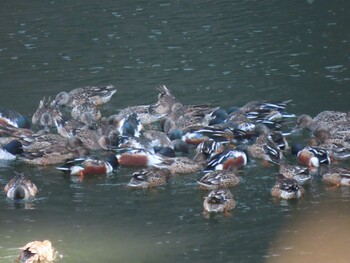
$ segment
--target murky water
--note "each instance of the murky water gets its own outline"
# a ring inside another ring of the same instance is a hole
[[[294,1],[168,1],[104,1],[98,4],[91,1],[14,1],[3,3],[0,12],[0,76],[1,106],[18,111],[31,116],[43,96],[53,96],[60,91],[90,85],[113,84],[119,88],[118,92],[102,110],[106,116],[126,106],[156,102],[155,86],[166,84],[182,103],[210,103],[223,106],[242,105],[251,100],[293,100],[287,111],[297,114],[306,113],[313,115],[325,109],[348,111],[350,94],[349,85],[350,33],[348,29],[350,22],[349,1]],[[333,245],[346,244],[350,239],[341,235],[349,208],[350,192],[349,188],[327,189],[318,178],[314,178],[303,199],[297,202],[275,201],[269,193],[278,167],[263,168],[258,162],[252,162],[243,170],[241,184],[232,190],[238,205],[230,216],[216,215],[206,219],[202,214],[202,201],[207,192],[199,190],[195,181],[202,174],[193,174],[174,178],[167,186],[151,191],[129,191],[124,185],[129,181],[132,169],[120,168],[113,176],[93,178],[80,182],[64,176],[52,167],[35,167],[16,162],[0,162],[0,184],[5,185],[15,172],[23,172],[35,182],[41,191],[32,203],[13,203],[3,196],[0,200],[0,262],[12,262],[18,253],[17,248],[33,240],[50,239],[63,257],[60,262],[268,262],[286,260],[286,254],[300,257],[300,261],[310,262],[321,249],[298,247],[298,236],[306,243],[331,240]],[[295,135],[290,140],[294,141],[302,139]],[[315,225],[315,232],[307,227]]]

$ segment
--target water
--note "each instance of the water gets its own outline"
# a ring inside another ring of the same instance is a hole
[[[90,85],[114,84],[119,88],[118,93],[102,110],[106,116],[126,106],[153,103],[158,95],[155,86],[166,84],[182,103],[210,103],[223,106],[242,105],[251,100],[294,100],[287,110],[296,114],[307,113],[314,115],[325,109],[348,111],[349,85],[350,34],[348,28],[350,21],[348,1],[294,1],[197,1],[193,2],[173,1],[105,1],[97,3],[93,1],[14,1],[3,3],[0,12],[0,72],[1,106],[32,116],[42,96],[55,96],[59,91]],[[18,253],[17,248],[33,240],[50,239],[63,257],[60,262],[269,262],[285,260],[315,261],[314,256],[328,252],[327,247],[298,247],[298,244],[329,243],[341,246],[350,240],[341,233],[347,230],[345,222],[350,201],[349,188],[327,189],[317,177],[307,190],[305,198],[297,202],[283,202],[272,199],[270,193],[277,167],[262,168],[257,161],[242,170],[242,183],[232,190],[238,205],[230,216],[216,215],[206,219],[202,214],[202,202],[206,192],[198,190],[195,180],[202,174],[193,174],[175,178],[167,186],[151,191],[129,191],[124,185],[129,181],[132,170],[124,168],[118,170],[114,176],[87,179],[82,183],[63,176],[52,167],[33,167],[17,162],[0,163],[0,184],[5,185],[15,172],[23,172],[35,182],[40,190],[39,197],[31,203],[14,204],[3,196],[0,200],[0,262],[12,262]],[[338,262],[344,261],[345,254],[336,253]],[[298,241],[299,236],[307,240]],[[301,139],[293,136],[291,140]]]

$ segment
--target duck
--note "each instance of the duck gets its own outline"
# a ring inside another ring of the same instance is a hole
[[[282,132],[269,129],[266,125],[262,123],[258,123],[254,128],[254,132],[256,136],[255,138],[255,142],[246,148],[248,152],[253,158],[261,159],[271,163],[278,164],[283,160],[283,152],[290,148],[285,136]]]
[[[279,131],[273,131],[272,133],[268,135],[268,139],[273,142],[274,142],[277,147],[282,151],[286,151],[290,149],[289,143],[288,142],[286,138],[286,135],[288,135],[291,133],[283,133]]]
[[[84,147],[81,141],[78,137],[64,138],[57,134],[50,134],[42,134],[24,138],[26,143],[23,147],[24,151],[20,158],[24,162],[37,165],[48,165],[53,164],[64,163],[68,159],[75,158],[88,155],[89,153],[88,149]]]
[[[208,126],[212,126],[215,124],[210,120],[216,121],[218,125],[219,124],[224,122],[224,114],[223,110],[220,114],[219,111],[220,111],[218,107],[213,107],[212,105],[208,104],[191,104],[189,105],[183,105],[185,114],[191,118],[196,125]]]
[[[155,103],[147,105],[140,105],[132,106],[119,110],[119,113],[115,117],[120,120],[133,113],[136,113],[140,119],[141,125],[149,125],[162,120],[167,114],[169,114],[174,103],[178,102],[167,87],[164,84],[156,88],[158,92],[158,99]]]
[[[168,147],[172,149],[174,149],[174,144],[164,132],[155,130],[147,130],[143,132],[142,133],[141,137],[142,137],[149,142],[149,143],[153,148],[158,147]]]
[[[247,147],[247,151],[250,157],[257,159],[260,159],[273,164],[279,164],[283,158],[283,154],[281,150],[279,148],[273,141],[269,140],[267,136],[265,135],[260,135],[255,141],[254,143],[248,146]]]
[[[225,213],[230,211],[234,209],[236,205],[236,201],[235,201],[231,192],[227,189],[216,189],[218,190],[214,190],[210,191],[208,195],[204,198],[203,205],[204,211],[208,213]]]
[[[114,169],[118,167],[118,160],[115,154],[111,154],[106,157],[106,160],[102,160],[90,157],[77,158],[75,159],[66,161],[62,166],[56,167],[56,169],[72,175],[83,177],[87,175],[103,175],[113,173]]]
[[[20,256],[19,254],[18,260],[23,263],[31,263],[48,262],[54,262],[57,256],[57,253],[53,247],[51,241],[47,240],[43,240],[45,241],[33,241],[28,243],[20,249],[21,249]]]
[[[203,165],[205,164],[195,159],[191,159],[187,157],[183,156],[177,156],[179,157],[169,158],[164,158],[165,162],[158,164],[155,165],[155,166],[169,169],[173,175],[180,174],[187,174],[199,172],[203,170]]]
[[[108,135],[101,134],[99,129],[96,129],[90,125],[83,124],[83,123],[72,120],[67,121],[63,118],[59,118],[55,120],[57,131],[61,136],[69,139],[75,137],[79,138],[83,146],[90,150],[94,151],[99,150],[109,150],[111,143],[110,139],[109,139]],[[89,119],[89,117],[86,118]]]
[[[203,124],[207,122],[205,117],[215,110],[211,105],[184,105],[178,100],[175,97],[168,88],[164,85],[158,87],[159,94],[158,97],[158,101],[153,107],[156,112],[163,115],[168,117],[175,123],[178,128],[183,128],[191,125],[198,124]]]
[[[294,144],[291,148],[291,153],[297,157],[297,159],[300,164],[308,167],[312,173],[316,172],[321,164],[331,164],[333,158],[328,150],[322,148],[310,146],[304,146],[300,144],[296,143],[298,144]]]
[[[212,126],[222,124],[225,122],[228,117],[228,111],[220,107],[216,108],[211,112],[205,116],[206,121],[209,126]]]
[[[340,167],[331,167],[329,170],[322,175],[322,179],[325,184],[333,186],[339,186],[343,185],[346,186],[350,186],[350,170],[346,168]]]
[[[309,139],[313,142],[314,146],[321,145],[326,148],[338,150],[342,148],[347,149],[345,150],[350,150],[350,123],[348,124],[342,125],[342,123],[338,123],[338,125],[332,128],[326,128],[322,126],[319,127],[314,131],[313,136]]]
[[[279,174],[281,174],[285,177],[290,179],[294,179],[299,183],[297,184],[303,185],[310,181],[312,177],[310,173],[308,168],[306,167],[298,166],[300,165],[289,164],[285,162],[282,162],[279,167]]]
[[[168,181],[171,175],[171,171],[167,168],[163,168],[153,167],[152,166],[147,168],[134,172],[130,181],[127,185],[127,187],[135,189],[155,188],[166,184]]]
[[[290,135],[290,133],[283,133],[280,131],[272,130],[268,128],[265,124],[261,123],[258,123],[254,128],[254,132],[257,138],[258,137],[266,137],[265,139],[275,144],[276,147],[283,151],[286,151],[290,149],[289,143],[288,142],[286,138],[287,135]]]
[[[206,123],[208,122],[205,117],[214,111],[217,108],[214,108],[210,105],[206,104],[196,105],[183,105],[171,92],[165,85],[161,85],[163,86],[158,87],[159,94],[158,95],[158,102],[153,106],[155,110],[158,114],[162,114],[168,116],[176,122],[179,117],[183,116],[182,113],[189,117],[194,123]]]
[[[17,140],[21,142],[23,142],[23,138],[24,138],[28,136],[31,136],[36,133],[31,129],[21,128],[17,128],[13,126],[6,123],[5,125],[0,124],[0,144],[3,145],[13,140]]]
[[[207,139],[209,140],[204,141],[199,144],[198,145],[195,150],[196,154],[203,154],[205,158],[206,159],[207,159],[218,153],[220,153],[224,151],[225,149],[225,144],[222,142],[218,142],[212,139]]]
[[[183,104],[179,102],[177,102],[172,105],[170,112],[167,115],[167,122],[170,122],[170,126],[169,124],[165,122],[164,124],[165,126],[174,127],[181,130],[187,127],[192,126],[199,124],[197,118],[187,113],[185,108]]]
[[[249,119],[244,111],[238,111],[240,110],[236,111],[235,111],[228,116],[225,121],[226,123],[230,123],[236,126],[237,128],[246,132],[253,132],[254,129],[256,124],[255,124],[253,120]]]
[[[69,138],[75,135],[77,131],[83,128],[83,124],[80,122],[75,120],[69,119],[61,115],[62,116],[57,116],[53,119],[56,130],[59,135],[65,138]]]
[[[90,151],[85,147],[81,145],[81,140],[73,138],[66,143],[68,144],[54,143],[50,144],[45,148],[40,149],[35,148],[31,149],[26,149],[22,155],[20,156],[20,160],[26,163],[30,164],[43,166],[52,165],[63,163],[69,159],[73,159],[84,156],[89,155]]]
[[[292,101],[290,100],[285,100],[287,101],[278,102],[274,102],[256,101],[252,101],[248,102],[238,110],[250,113],[259,111],[260,110],[268,110],[266,111],[276,110],[281,112],[285,110],[286,106]]]
[[[79,116],[79,120],[74,119],[72,118],[68,118],[64,116],[61,115],[54,118],[54,123],[58,134],[62,136],[62,137],[69,138],[76,135],[83,130],[92,130],[96,132],[97,134],[97,122],[94,121],[91,112],[84,112]]]
[[[112,85],[108,85],[106,86],[90,86],[79,88],[74,89],[68,92],[63,91],[57,94],[54,100],[54,103],[59,106],[66,106],[72,108],[77,107],[75,106],[81,105],[88,102],[89,103],[91,102],[93,105],[98,106],[107,103],[111,98],[117,91],[116,87]]]
[[[213,108],[209,105],[182,105],[175,97],[169,89],[169,88],[164,85],[160,85],[162,86],[157,87],[158,93],[158,98],[157,102],[149,105],[140,105],[128,107],[124,109],[121,109],[117,116],[118,119],[122,119],[127,115],[134,112],[138,114],[143,125],[148,125],[152,124],[156,122],[164,122],[164,118],[171,119],[173,124],[177,124],[180,127],[184,127],[187,125],[200,122],[202,123],[206,123],[205,118],[206,115],[213,111]],[[184,117],[182,116],[187,115]]]
[[[116,116],[111,116],[107,118],[107,122],[99,123],[97,130],[100,134],[106,134],[110,141],[111,146],[119,148],[144,148],[148,150],[153,152],[153,143],[156,143],[156,139],[159,142],[165,138],[162,137],[167,137],[166,135],[162,136],[161,132],[156,131],[152,130],[148,131],[144,131],[140,119],[136,113],[131,113],[120,120],[118,120]],[[169,142],[171,141],[167,138],[166,138]]]
[[[0,122],[1,124],[4,123],[8,125],[10,125],[16,128],[19,128],[28,129],[31,127],[31,123],[29,119],[25,116],[15,111],[9,109],[1,108],[0,109]]]
[[[335,127],[339,123],[349,123],[350,119],[350,117],[349,113],[338,111],[323,111],[313,118],[311,116],[307,114],[303,114],[298,117],[296,121],[296,125],[293,131],[297,131],[302,129],[306,129],[313,132],[314,131],[320,126],[326,127],[327,128],[331,128]]]
[[[72,118],[81,122],[85,124],[89,124],[91,122],[86,123],[87,118],[83,118],[88,115],[91,120],[94,121],[98,121],[101,119],[102,115],[101,113],[95,104],[90,100],[89,99],[88,101],[81,103],[72,108],[71,112],[71,116]]]
[[[189,126],[182,131],[183,134],[181,138],[184,141],[188,144],[197,146],[201,143],[205,141],[212,140],[217,141],[215,142],[229,143],[233,141],[234,137],[233,131],[227,128],[222,128],[207,126]]]
[[[162,115],[166,115],[170,113],[172,108],[175,103],[178,103],[178,101],[168,88],[164,85],[160,85],[162,86],[157,87],[158,92],[158,102],[153,105],[152,106],[153,111],[154,111],[158,114]]]
[[[59,148],[49,150],[49,149],[42,151],[35,151],[25,155],[27,156],[21,158],[22,161],[28,164],[43,166],[52,165],[63,163],[68,159],[78,158],[79,157],[88,155],[91,153],[85,148],[79,147],[75,149]]]
[[[305,192],[303,187],[299,185],[297,181],[294,179],[287,178],[281,174],[277,174],[277,179],[275,184],[272,188],[271,191],[271,195],[276,198],[286,199],[287,200],[293,199],[297,199],[301,198],[304,193]]]
[[[0,148],[0,160],[13,160],[17,159],[17,157],[23,153],[23,145],[20,141],[15,139],[16,140],[12,140],[4,145]]]
[[[69,147],[74,148],[78,146],[82,146],[82,143],[79,138],[76,137],[66,138],[63,137],[58,134],[54,133],[46,133],[42,134],[38,133],[40,134],[32,134],[31,136],[27,136],[23,138],[24,143],[23,148],[25,152],[29,152],[47,149],[54,146],[59,147],[65,147],[65,146]]]
[[[158,166],[162,165],[169,164],[173,161],[170,162],[169,159],[163,157],[150,151],[140,148],[142,149],[121,149],[125,151],[124,152],[117,154],[119,165],[126,167],[137,167]]]
[[[153,146],[149,140],[142,136],[140,137],[135,137],[121,136],[118,131],[114,132],[109,133],[108,138],[109,138],[111,142],[112,148],[121,149],[143,149],[153,154],[155,151],[156,145],[154,148]]]
[[[339,162],[346,160],[350,158],[350,133],[347,135],[343,133],[341,134],[330,135],[328,132],[321,131],[317,131],[314,137],[309,138],[308,145],[315,148],[322,149],[327,152],[330,159],[332,163]]]
[[[238,169],[246,165],[248,160],[246,153],[242,151],[235,149],[227,149],[223,151],[213,155],[208,161],[208,162],[205,168],[204,167],[204,172],[207,172],[213,170],[225,170],[233,168],[237,168]]]
[[[240,180],[238,176],[237,177],[237,172],[233,170],[223,170],[219,171],[212,171],[207,173],[199,180],[196,182],[199,184],[199,188],[203,190],[210,190],[226,188],[230,188],[235,186],[240,183],[239,182]]]
[[[138,105],[134,106],[130,106],[126,108],[120,109],[118,113],[110,117],[120,120],[133,113],[136,113],[140,119],[141,124],[145,126],[152,125],[153,123],[160,122],[165,115],[166,114],[159,114],[154,110],[153,105]]]
[[[99,135],[97,131],[90,129],[81,129],[74,135],[81,140],[83,146],[88,149],[92,151],[105,150],[110,150],[111,143],[109,137],[106,135]]]
[[[49,127],[54,127],[55,125],[54,121],[55,119],[63,116],[63,114],[55,104],[54,101],[52,101],[51,97],[46,98],[45,96],[44,98],[40,100],[39,105],[35,112],[33,113],[31,121],[33,125],[45,127],[44,128],[45,131],[49,131]]]
[[[206,119],[206,114],[208,114],[213,108],[202,105],[184,105],[179,102],[177,102],[172,105],[171,110],[164,118],[162,126],[164,131],[168,134],[173,132],[174,129],[181,130],[187,130],[185,133],[192,131],[189,129],[198,130],[203,126],[209,129],[208,122]],[[205,135],[210,135],[210,132]]]
[[[5,192],[8,198],[16,200],[20,200],[22,199],[26,200],[32,198],[36,196],[38,192],[38,189],[35,184],[31,182],[31,180],[27,178],[22,175],[17,175],[9,181],[6,185],[4,189]]]
[[[120,164],[126,166],[137,167],[148,166],[152,166],[160,168],[166,168],[171,171],[172,175],[181,174],[186,174],[198,172],[204,169],[203,168],[204,162],[200,159],[191,159],[187,157],[183,156],[177,156],[173,148],[167,147],[159,147],[156,153],[154,153],[145,149],[132,149],[123,153],[117,156]]]
[[[252,101],[245,104],[245,105],[229,114],[225,122],[231,122],[236,124],[239,129],[246,131],[253,131],[256,124],[261,123],[266,124],[270,129],[276,130],[280,128],[286,119],[295,117],[295,115],[287,113],[284,111],[290,101],[276,102],[268,102]]]
[[[121,136],[134,137],[140,137],[141,133],[141,131],[143,128],[141,121],[137,114],[133,112],[127,115],[119,121],[118,128],[119,133]]]

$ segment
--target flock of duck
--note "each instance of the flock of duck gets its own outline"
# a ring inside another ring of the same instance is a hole
[[[325,183],[336,186],[341,185],[350,185],[350,172],[343,163],[350,155],[350,114],[345,112],[323,111],[313,118],[305,114],[298,117],[285,111],[289,101],[276,103],[252,101],[243,106],[226,109],[209,105],[183,105],[166,86],[159,87],[158,99],[154,104],[133,106],[128,107],[111,116],[102,116],[100,106],[108,102],[118,90],[112,85],[99,87],[91,86],[58,93],[54,98],[42,98],[31,120],[13,110],[0,109],[0,159],[17,159],[29,164],[45,166],[55,166],[58,170],[82,179],[86,176],[112,173],[120,166],[141,168],[133,173],[127,187],[134,188],[152,188],[166,184],[171,178],[180,174],[203,173],[202,178],[197,181],[200,189],[209,191],[203,202],[204,213],[227,212],[235,208],[236,203],[230,189],[238,184],[240,180],[239,171],[243,169],[251,159],[261,160],[263,165],[272,165],[280,167],[275,183],[272,187],[271,195],[277,198],[288,199],[301,198],[305,191],[303,185],[308,183],[314,175],[320,176]],[[32,199],[38,192],[37,187],[24,175],[16,174],[3,189],[9,199]],[[46,240],[32,242],[23,247],[20,257],[21,262],[35,262],[43,258],[52,262],[53,258],[51,243]],[[290,146],[288,142],[288,135],[302,129],[310,130],[310,139],[307,145],[297,144]],[[292,124],[294,129],[287,132],[281,132]]]

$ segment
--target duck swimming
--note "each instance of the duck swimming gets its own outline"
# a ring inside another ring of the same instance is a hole
[[[171,171],[170,170],[166,168],[149,167],[144,169],[134,172],[130,181],[127,185],[130,188],[138,189],[143,188],[152,188],[160,186],[166,184],[169,179],[171,175]]]
[[[205,174],[201,179],[196,182],[199,184],[199,188],[205,190],[210,190],[226,188],[230,188],[236,186],[239,182],[240,181],[236,171],[229,170],[225,170],[217,171],[217,170]]]
[[[34,197],[38,192],[38,190],[35,184],[31,182],[32,181],[27,178],[26,178],[22,175],[17,175],[12,179],[8,182],[4,189],[5,192],[8,198],[16,200],[24,199],[28,199]]]
[[[236,205],[236,202],[233,197],[232,193],[227,189],[220,189],[216,190],[212,190],[205,198],[203,203],[204,211],[209,213],[214,212],[212,213],[217,213],[228,212],[234,209]]]
[[[118,162],[117,158],[115,154],[111,154],[104,160],[94,159],[90,157],[80,158],[75,159],[67,161],[64,165],[55,168],[71,175],[77,175],[82,177],[86,175],[91,175],[108,174],[113,172],[116,167],[118,167]]]
[[[25,246],[21,248],[21,252],[18,258],[19,261],[23,263],[33,263],[48,262],[52,262],[54,261],[56,257],[56,253],[52,245],[51,241],[47,240],[43,240],[45,241],[33,241],[26,244]]]
[[[56,105],[63,106],[63,105],[72,108],[82,104],[91,102],[93,105],[98,106],[104,104],[110,100],[112,96],[116,93],[117,89],[112,85],[106,86],[89,86],[81,88],[77,88],[72,90],[68,92],[63,91],[57,94],[54,101]]]
[[[297,199],[301,198],[304,193],[304,188],[298,184],[298,183],[295,179],[291,179],[287,178],[280,174],[278,175],[277,176],[277,180],[275,184],[272,188],[271,191],[271,195],[274,197],[288,200],[291,199]]]

